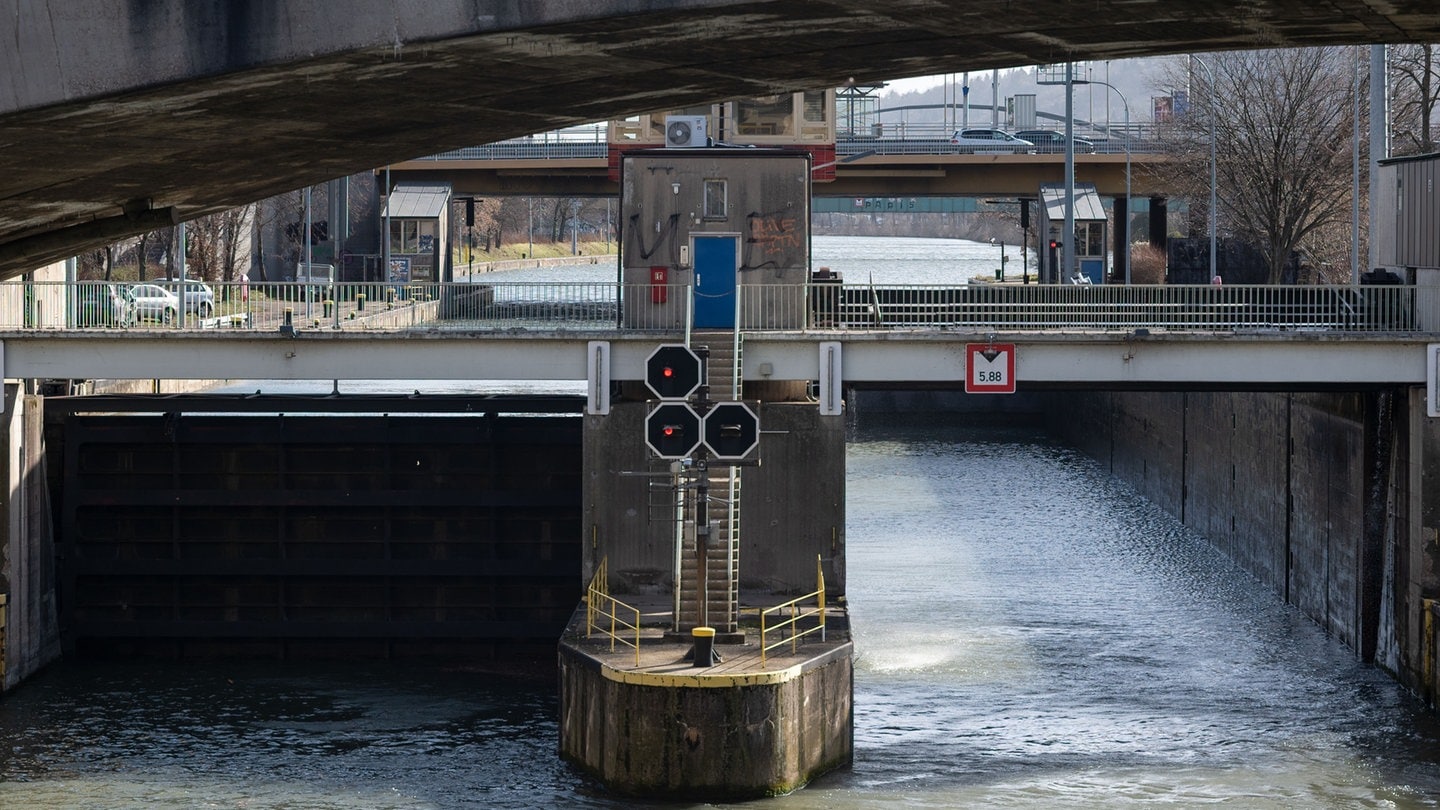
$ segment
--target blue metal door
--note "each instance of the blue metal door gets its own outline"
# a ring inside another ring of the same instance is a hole
[[[699,328],[735,328],[736,285],[738,268],[738,237],[731,235],[720,236],[694,235],[693,240],[695,284],[694,295],[694,327]]]

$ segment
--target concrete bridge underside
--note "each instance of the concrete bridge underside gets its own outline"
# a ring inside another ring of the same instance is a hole
[[[882,4],[838,0],[547,0],[426,3],[362,0],[337,13],[328,5],[297,2],[239,4],[214,0],[97,1],[9,0],[0,27],[0,141],[8,169],[0,175],[0,279],[119,238],[394,161],[582,122],[739,96],[963,70],[1223,49],[1440,40],[1440,20],[1431,0],[1149,0],[1108,7],[1054,0],[891,0]]]

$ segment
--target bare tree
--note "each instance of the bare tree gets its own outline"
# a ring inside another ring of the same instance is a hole
[[[231,282],[236,280],[240,273],[239,263],[249,244],[250,228],[255,218],[256,204],[249,204],[196,219],[187,224],[188,251],[187,275],[211,281]]]
[[[1338,48],[1311,48],[1210,54],[1200,57],[1206,64],[1183,75],[1190,64],[1182,58],[1168,78],[1171,86],[1189,85],[1191,109],[1164,133],[1171,160],[1167,179],[1190,200],[1192,208],[1203,208],[1208,198],[1212,130],[1215,141],[1217,214],[1218,229],[1257,245],[1265,256],[1268,283],[1279,283],[1293,253],[1306,249],[1308,240],[1328,225],[1347,219],[1350,213],[1353,96],[1351,51]]]
[[[1396,155],[1429,153],[1437,150],[1436,116],[1440,101],[1440,52],[1434,44],[1393,45],[1390,53],[1392,149]]]

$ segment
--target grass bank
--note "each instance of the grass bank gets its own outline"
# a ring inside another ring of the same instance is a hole
[[[473,254],[473,261],[480,262],[510,260],[532,258],[555,258],[568,257],[572,255],[570,242],[556,243],[511,243],[487,250],[476,249]],[[607,255],[615,255],[618,245],[613,239],[608,244],[604,241],[583,241],[578,244],[578,255],[584,256]],[[455,260],[457,264],[464,263],[468,259],[463,246],[457,251]]]

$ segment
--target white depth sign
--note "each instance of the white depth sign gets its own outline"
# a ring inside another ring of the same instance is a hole
[[[1015,363],[1016,352],[1014,344],[966,344],[966,373],[965,392],[970,393],[989,393],[1012,394],[1016,392]]]

